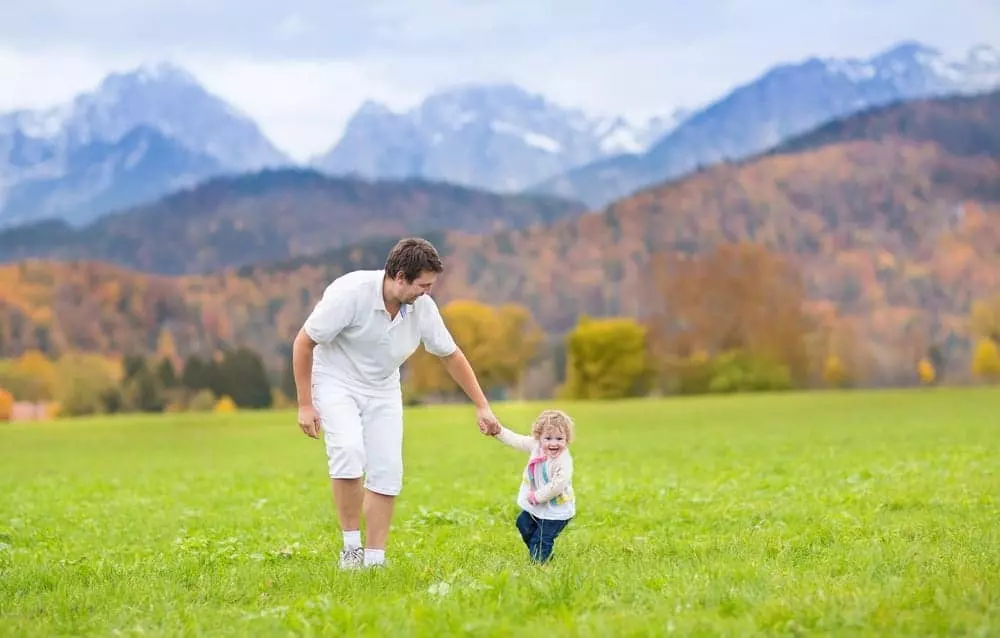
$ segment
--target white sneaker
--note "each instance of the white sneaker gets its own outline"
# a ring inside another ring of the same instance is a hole
[[[341,551],[340,558],[340,568],[345,570],[362,568],[364,565],[364,550],[361,546],[356,548],[344,549]]]

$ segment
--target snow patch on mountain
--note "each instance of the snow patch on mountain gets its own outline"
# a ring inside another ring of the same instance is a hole
[[[636,122],[620,117],[591,116],[579,109],[565,107],[511,84],[487,85],[458,85],[433,93],[412,109],[397,113],[385,106],[370,102],[362,105],[349,122],[340,140],[326,153],[312,161],[317,168],[331,174],[358,174],[373,178],[419,177],[502,191],[518,190],[535,181],[602,157],[624,152],[639,153],[675,126],[683,113]]]

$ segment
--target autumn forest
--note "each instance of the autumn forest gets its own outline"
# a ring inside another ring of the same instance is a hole
[[[255,408],[287,403],[295,398],[288,368],[290,341],[329,281],[350,268],[380,268],[390,246],[402,235],[419,234],[436,243],[447,269],[434,293],[447,322],[493,396],[606,398],[638,395],[994,382],[1000,372],[1000,91],[980,96],[918,100],[875,109],[832,123],[750,159],[713,165],[633,194],[599,211],[557,199],[491,194],[442,184],[355,182],[301,172],[271,172],[214,181],[143,208],[113,214],[79,230],[49,222],[0,232],[0,418],[18,401],[45,403],[53,413]],[[440,366],[421,350],[404,368],[405,393],[410,402],[451,400],[459,394]]]

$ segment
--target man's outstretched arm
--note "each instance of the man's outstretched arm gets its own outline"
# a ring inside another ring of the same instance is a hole
[[[461,349],[457,347],[452,353],[440,358],[449,374],[474,404],[476,408],[480,431],[492,435],[499,431],[500,426],[489,405],[487,398],[482,390],[475,373],[471,365]]]
[[[476,407],[479,429],[483,434],[495,435],[499,430],[500,426],[490,407],[487,399],[482,390],[472,366],[449,332],[433,299],[428,296],[424,306],[427,312],[421,323],[421,336],[426,351],[440,358],[451,378],[455,381]]]

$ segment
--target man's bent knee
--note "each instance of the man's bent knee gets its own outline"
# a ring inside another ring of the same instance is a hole
[[[369,468],[366,477],[365,488],[372,492],[387,496],[398,496],[402,488],[402,469],[401,465],[391,465],[387,467],[379,467]]]
[[[331,479],[356,479],[362,477],[364,472],[365,458],[364,451],[360,443],[356,445],[331,447],[327,448],[329,475]]]
[[[370,482],[366,482],[364,486],[366,490],[375,494],[388,497],[397,497],[401,492],[401,485],[391,486],[375,485]]]

